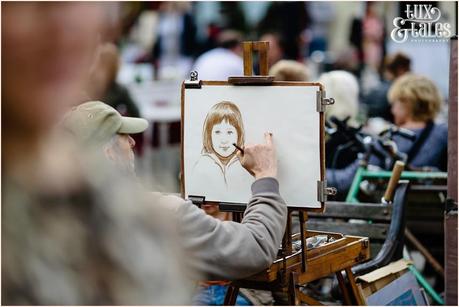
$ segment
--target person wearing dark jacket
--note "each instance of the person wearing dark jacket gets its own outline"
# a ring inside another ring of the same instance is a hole
[[[424,169],[446,171],[447,167],[447,128],[445,124],[433,122],[441,108],[441,97],[437,88],[431,80],[423,76],[412,74],[405,74],[394,82],[389,90],[388,95],[395,124],[399,127],[411,130],[416,136],[413,141],[399,136],[394,136],[393,140],[400,152],[407,154],[407,170],[422,170]],[[327,179],[330,185],[335,187],[341,191],[345,191],[349,189],[356,171],[359,165],[359,161],[357,160],[344,169],[327,169]],[[369,164],[383,167],[383,161],[379,158],[373,155],[369,158]]]

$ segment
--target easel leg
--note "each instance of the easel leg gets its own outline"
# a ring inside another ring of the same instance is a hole
[[[365,303],[360,295],[359,291],[358,291],[354,276],[352,272],[351,268],[346,268],[345,270],[349,281],[354,298],[358,305],[365,305]]]
[[[294,306],[292,305],[298,306],[300,302],[297,294],[297,290],[298,292],[299,290],[297,286],[298,276],[296,272],[291,272],[289,278],[289,286],[288,284],[289,290],[288,301],[289,305]]]
[[[323,305],[318,301],[307,295],[306,295],[300,291],[300,288],[298,284],[298,273],[294,272],[290,272],[289,289],[289,296],[288,298],[289,302],[288,302],[292,307],[293,305],[298,306],[302,304],[300,303],[304,303],[308,305],[317,306]]]
[[[309,296],[304,294],[300,291],[299,290],[298,295],[300,302],[311,306],[322,306],[323,304]]]
[[[233,285],[229,285],[225,296],[224,303],[225,306],[234,306],[236,302],[239,290],[239,287]]]
[[[307,250],[305,234],[305,221],[307,217],[305,212],[299,211],[300,231],[301,246],[302,248],[301,255],[302,273],[306,272],[307,260],[306,258]]]
[[[233,221],[238,223],[242,223],[241,222],[243,218],[243,213],[241,212],[234,212],[232,213],[233,215]]]
[[[282,250],[285,256],[292,254],[292,211],[288,210],[286,229],[282,242]]]
[[[345,281],[342,275],[341,271],[337,271],[339,272],[336,272],[336,278],[337,276],[339,286],[342,294],[343,300],[345,305],[352,305],[347,287],[346,286]]]

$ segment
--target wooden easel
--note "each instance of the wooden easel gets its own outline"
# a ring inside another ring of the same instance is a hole
[[[274,77],[268,75],[268,60],[267,56],[269,47],[269,42],[265,41],[252,42],[243,42],[243,54],[244,76],[229,77],[228,82],[232,84],[242,85],[247,84],[269,84],[274,81]],[[253,75],[253,51],[257,51],[259,55],[259,67],[260,75]]]
[[[234,305],[236,300],[239,288],[248,288],[281,292],[287,295],[289,305],[298,305],[302,303],[313,305],[322,305],[321,303],[300,291],[301,287],[310,282],[335,274],[338,280],[344,304],[349,305],[365,305],[357,288],[352,271],[353,266],[369,259],[369,239],[364,237],[345,236],[338,233],[305,231],[306,212],[299,210],[301,234],[291,235],[291,215],[294,210],[289,210],[287,228],[283,238],[283,243],[278,255],[278,258],[270,268],[246,279],[231,282],[225,300],[225,305]],[[317,248],[306,250],[302,249],[298,252],[292,252],[292,239],[300,238],[303,247],[307,237],[324,234],[334,237],[336,241]],[[346,273],[349,285],[345,281],[342,271]]]
[[[322,305],[318,301],[300,291],[300,287],[310,282],[332,274],[336,274],[345,304],[350,305],[354,304],[365,305],[359,293],[351,270],[352,266],[369,259],[369,239],[364,237],[347,236],[337,233],[306,231],[307,211],[317,211],[317,209],[289,208],[286,230],[282,242],[282,246],[278,254],[278,259],[266,270],[243,280],[233,281],[229,287],[225,299],[225,305],[234,305],[240,288],[248,288],[264,290],[278,291],[287,294],[289,305],[298,305],[302,303],[313,305]],[[228,83],[235,85],[268,85],[274,82],[274,77],[268,75],[268,67],[267,54],[269,46],[268,42],[258,41],[260,42],[243,42],[244,76],[232,77],[228,78]],[[323,234],[333,237],[335,241],[313,249],[305,250],[307,237]],[[293,211],[298,211],[300,223],[300,234],[292,234],[292,215]],[[253,60],[252,55],[255,50],[259,55],[260,76],[253,75]],[[238,222],[242,221],[243,210],[234,210],[233,219]],[[292,239],[300,240],[302,248],[294,253],[292,246]],[[346,271],[349,282],[349,288],[341,272]],[[325,195],[333,193],[332,188],[325,188]],[[221,209],[225,210],[221,205]]]

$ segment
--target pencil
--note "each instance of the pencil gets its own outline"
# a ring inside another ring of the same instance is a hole
[[[236,149],[240,151],[242,155],[244,154],[244,150],[238,146],[234,143],[233,142],[233,147],[234,145]]]

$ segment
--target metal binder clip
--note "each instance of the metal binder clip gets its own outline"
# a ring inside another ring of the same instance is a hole
[[[190,79],[184,81],[185,88],[201,88],[201,82],[202,81],[198,80],[198,72],[196,71],[192,71],[190,74]]]
[[[317,112],[325,112],[326,106],[334,104],[335,102],[334,98],[325,98],[326,96],[326,92],[324,91],[317,91]]]
[[[195,81],[198,80],[198,72],[196,71],[192,71],[190,74],[190,79],[191,81]]]
[[[327,181],[325,180],[323,181],[317,181],[318,196],[318,200],[319,202],[323,202],[327,201],[327,196],[332,196],[337,194],[337,189],[333,187],[327,187]]]
[[[189,195],[188,198],[191,202],[199,207],[201,207],[201,206],[204,202],[205,201],[205,197],[203,196]]]

